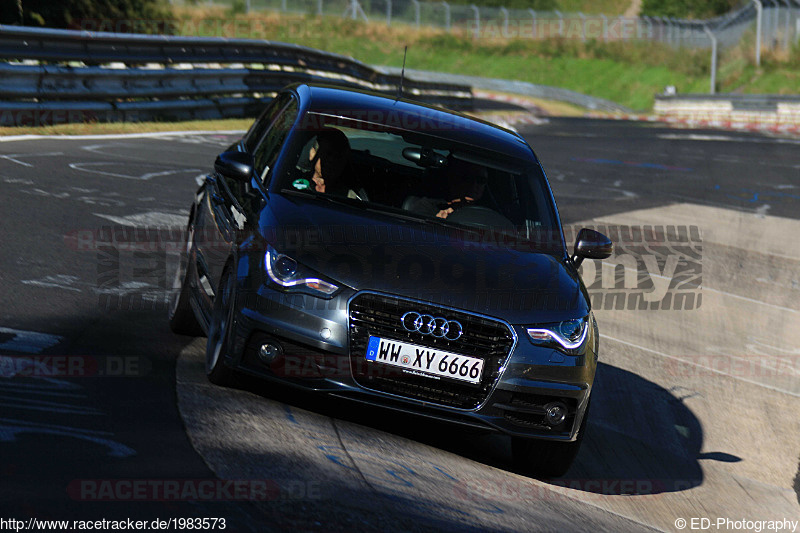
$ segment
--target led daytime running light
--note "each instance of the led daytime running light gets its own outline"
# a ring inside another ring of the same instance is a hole
[[[587,319],[583,324],[581,336],[577,340],[572,341],[562,336],[559,332],[555,331],[556,327],[552,329],[542,328],[528,328],[527,330],[528,334],[533,341],[538,342],[553,340],[557,342],[564,348],[569,350],[573,350],[581,347],[586,340],[589,328]]]
[[[333,294],[339,287],[318,278],[305,278],[288,281],[280,278],[273,270],[273,262],[282,257],[282,254],[278,254],[269,249],[265,255],[265,267],[270,278],[273,282],[285,288],[290,288],[300,286],[305,286],[309,288],[320,292],[327,295]]]

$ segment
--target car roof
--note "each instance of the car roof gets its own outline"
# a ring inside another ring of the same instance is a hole
[[[318,84],[297,84],[290,87],[300,96],[302,106],[306,111],[345,117],[363,121],[384,124],[407,130],[416,131],[487,149],[528,160],[535,157],[530,147],[518,134],[487,122],[464,114],[403,98],[398,99],[384,94],[337,86]]]

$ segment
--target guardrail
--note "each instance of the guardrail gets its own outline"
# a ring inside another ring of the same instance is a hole
[[[289,83],[301,81],[329,83],[395,94],[400,82],[400,76],[380,72],[351,58],[296,45],[259,40],[138,35],[32,28],[0,25],[0,81],[0,125],[39,125],[63,122],[165,120],[253,116],[275,92]],[[473,100],[470,86],[450,83],[418,81],[406,78],[403,83],[403,95],[416,100],[456,108],[471,109]]]
[[[516,80],[498,79],[445,73],[411,69],[406,69],[406,73],[419,80],[433,82],[438,82],[469,85],[474,89],[489,91],[502,92],[542,99],[560,101],[576,105],[591,110],[627,113],[632,113],[631,109],[611,101],[587,95],[566,89]],[[394,67],[378,66],[374,68],[389,74],[398,74],[401,69]]]

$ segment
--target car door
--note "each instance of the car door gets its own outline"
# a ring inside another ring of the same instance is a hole
[[[244,229],[249,217],[255,218],[254,205],[257,204],[245,184],[215,172],[206,176],[203,194],[195,220],[196,267],[199,299],[206,319],[210,316],[213,305],[213,299],[224,267],[230,255],[232,247]],[[256,161],[255,171],[260,182],[274,163],[282,143],[288,133],[285,118],[288,110],[296,118],[297,105],[292,93],[282,93],[276,97],[239,143],[230,148],[252,153]],[[274,146],[276,139],[280,141],[276,150]]]

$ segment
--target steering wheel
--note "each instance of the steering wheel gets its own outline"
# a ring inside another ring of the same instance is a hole
[[[450,205],[455,210],[446,219],[459,224],[514,231],[515,227],[513,223],[503,215],[488,207],[467,203],[456,207],[456,204]]]

